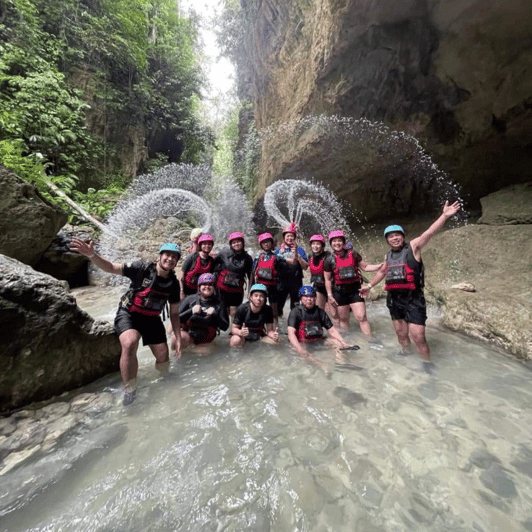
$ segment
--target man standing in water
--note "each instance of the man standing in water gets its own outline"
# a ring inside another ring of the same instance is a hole
[[[99,268],[108,273],[125,276],[132,280],[129,289],[121,298],[114,324],[121,345],[120,370],[125,389],[123,404],[128,405],[134,401],[136,393],[138,366],[137,353],[140,339],[149,346],[156,360],[155,367],[161,373],[165,373],[169,366],[169,353],[164,326],[160,316],[166,302],[170,302],[170,320],[172,328],[179,338],[176,348],[176,358],[181,357],[181,344],[179,335],[180,325],[178,306],[179,300],[179,283],[173,271],[182,254],[179,245],[170,243],[164,244],[160,249],[158,262],[147,263],[141,260],[123,264],[111,263],[94,252],[93,242],[87,243],[74,237],[69,248],[87,257]]]
[[[385,288],[388,292],[387,299],[387,305],[400,344],[405,348],[409,347],[413,341],[423,361],[424,370],[430,373],[433,367],[430,361],[430,349],[425,338],[426,306],[423,292],[424,280],[424,269],[421,257],[421,250],[430,240],[437,233],[441,230],[448,219],[457,213],[460,208],[460,203],[456,202],[451,205],[446,200],[441,216],[422,234],[410,242],[406,242],[403,227],[396,225],[388,226],[383,233],[391,249],[386,255],[384,264],[367,286],[361,289],[361,297],[366,297],[370,289],[385,278]]]

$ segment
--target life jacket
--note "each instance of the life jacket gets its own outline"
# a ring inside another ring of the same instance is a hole
[[[207,264],[202,266],[202,260],[199,253],[195,264],[193,269],[187,272],[184,278],[184,283],[188,288],[193,290],[197,290],[197,283],[199,276],[205,273],[211,273],[213,264],[213,258],[210,256],[207,257]]]
[[[224,262],[225,268],[221,270],[218,274],[216,282],[216,287],[221,290],[233,293],[242,293],[244,288],[244,277],[243,268],[245,261],[246,253],[241,253],[238,255],[230,254]],[[237,257],[242,256],[242,265],[236,266],[231,259],[236,256]]]
[[[361,274],[358,265],[358,263],[355,259],[352,251],[351,250],[343,257],[335,253],[335,258],[336,264],[334,270],[334,281],[335,285],[343,285],[356,283],[361,281]]]
[[[246,314],[246,319],[243,323],[248,328],[249,332],[248,336],[246,337],[246,341],[256,341],[261,339],[265,334],[265,329],[264,325],[257,327],[250,327],[249,324],[252,320],[251,319],[252,314],[251,305],[248,303]]]
[[[324,286],[325,282],[324,275],[324,264],[327,253],[322,253],[324,254],[316,266],[315,261],[316,256],[311,256],[309,262],[309,268],[311,275],[311,283],[320,286]]]
[[[218,331],[215,327],[210,325],[206,326],[201,326],[196,323],[192,323],[189,319],[182,324],[182,328],[191,336],[195,344],[199,344],[208,343],[212,342],[215,338]],[[201,305],[200,296],[197,294],[192,305],[190,306],[194,306],[197,304]]]
[[[158,288],[163,290],[153,290],[157,280],[157,274],[156,265],[152,263],[143,272],[140,286],[132,286],[122,297],[120,301],[120,307],[125,308],[129,311],[147,316],[159,316],[163,310],[169,297],[171,288],[173,283],[178,282],[173,271],[170,272],[167,279],[159,277]],[[161,283],[161,279],[165,279]]]
[[[277,284],[277,277],[278,273],[275,268],[276,256],[275,254],[271,254],[270,259],[265,261],[263,258],[264,254],[260,254],[255,270],[255,279],[257,283],[263,283],[261,284],[272,286]]]
[[[296,331],[296,336],[300,342],[303,342],[307,343],[316,341],[323,338],[323,327],[318,317],[311,319],[304,307],[301,307],[301,321],[297,330]]]
[[[423,287],[423,264],[416,261],[409,244],[407,242],[400,251],[396,251],[390,250],[386,256],[387,271],[385,279],[385,290],[391,291],[398,290],[415,290]]]

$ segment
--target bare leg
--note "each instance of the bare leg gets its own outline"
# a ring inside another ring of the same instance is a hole
[[[361,331],[367,336],[371,336],[371,329],[368,321],[367,320],[365,302],[358,302],[356,303],[352,303],[350,306],[354,316],[360,324]]]
[[[327,302],[326,296],[323,294],[319,292],[317,292],[317,297],[316,302],[319,308],[320,308],[323,310],[325,310],[326,300]]]
[[[245,343],[245,338],[240,336],[234,335],[232,335],[230,339],[230,346],[233,347],[243,347]]]
[[[277,328],[278,326],[278,312],[277,303],[271,303],[270,301],[270,305],[271,307],[273,312],[274,324],[274,328]]]
[[[339,328],[343,331],[347,331],[349,327],[350,313],[350,309],[349,305],[345,305],[341,306],[338,306],[338,322]]]
[[[425,333],[425,326],[411,323],[406,323],[407,327],[411,337],[422,359],[426,360],[430,360],[430,349],[426,340]]]
[[[156,360],[155,367],[159,373],[164,374],[168,371],[170,363],[169,360],[169,352],[167,342],[159,344],[151,345],[150,344],[150,348]]]
[[[409,325],[403,320],[392,320],[393,325],[399,342],[401,346],[405,347],[409,347],[411,343],[409,336]]]
[[[133,329],[129,329],[120,334],[119,339],[121,345],[120,368],[122,379],[127,391],[134,391],[136,387],[136,381],[138,370],[138,365],[137,352],[141,336],[139,332]]]

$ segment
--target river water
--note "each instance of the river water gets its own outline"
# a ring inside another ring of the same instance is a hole
[[[285,343],[281,346],[249,345],[243,350],[230,350],[226,333],[216,339],[220,349],[210,358],[186,356],[173,363],[166,377],[157,377],[149,349],[140,349],[139,391],[135,404],[122,407],[119,375],[109,376],[80,392],[95,392],[111,399],[108,409],[85,414],[81,429],[65,434],[52,454],[38,453],[0,478],[4,493],[0,519],[1,531],[258,531],[360,531],[364,532],[441,531],[532,531],[532,392],[529,369],[501,352],[440,328],[438,315],[433,312],[427,329],[436,370],[431,376],[423,372],[418,355],[400,356],[386,309],[380,302],[369,305],[368,316],[383,349],[370,348],[353,325],[347,341],[360,344],[361,349],[348,355],[356,370],[332,371],[332,377],[293,355]],[[112,318],[119,292],[91,288],[76,292],[79,304],[93,315]],[[334,369],[332,353],[319,349],[315,354]]]

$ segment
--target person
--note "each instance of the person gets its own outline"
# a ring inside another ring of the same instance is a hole
[[[113,326],[121,344],[120,370],[125,389],[123,400],[124,405],[130,404],[135,400],[137,383],[138,364],[137,353],[140,339],[149,346],[156,360],[155,367],[161,373],[165,373],[169,366],[169,353],[165,329],[160,314],[168,301],[170,309],[170,322],[174,333],[178,334],[180,329],[178,306],[180,299],[179,283],[175,275],[174,270],[181,256],[181,250],[178,245],[171,243],[163,244],[159,251],[159,260],[150,263],[140,260],[123,264],[111,263],[96,253],[92,242],[87,243],[74,237],[69,248],[87,257],[99,268],[108,273],[125,276],[132,280],[129,289],[121,298]],[[181,356],[181,344],[180,339],[174,347],[177,359]]]
[[[437,233],[443,228],[447,220],[458,212],[460,208],[460,202],[455,202],[451,205],[446,201],[441,215],[429,228],[418,237],[407,243],[404,229],[398,225],[392,225],[387,227],[384,232],[384,236],[391,249],[386,255],[382,267],[370,282],[362,288],[361,294],[367,295],[371,289],[384,278],[387,293],[387,305],[398,340],[403,349],[407,350],[413,341],[420,356],[424,362],[424,369],[429,373],[433,367],[430,361],[430,349],[426,340],[425,327],[427,317],[425,300],[423,291],[424,281],[424,268],[421,256],[421,250],[430,240]]]
[[[279,275],[284,259],[273,252],[274,242],[274,238],[270,233],[266,232],[259,235],[257,240],[262,250],[256,257],[254,261],[252,273],[252,282],[255,283],[265,285],[267,289],[268,302],[272,309],[274,317],[274,324],[276,328],[278,324],[278,308],[277,304],[278,298],[278,291]]]
[[[283,229],[283,243],[276,249],[274,253],[285,260],[279,276],[278,295],[278,315],[282,317],[284,305],[289,295],[290,297],[290,308],[292,309],[299,300],[299,290],[303,284],[303,270],[308,269],[307,257],[304,248],[297,246],[297,229],[296,224],[292,222],[291,224]]]
[[[200,228],[195,228],[191,231],[190,236],[190,241],[185,251],[187,255],[198,252],[199,251],[199,247],[198,240],[201,235],[202,237],[202,232]]]
[[[182,284],[181,289],[181,299],[187,296],[196,294],[198,288],[197,281],[200,275],[204,273],[212,273],[214,266],[214,259],[210,254],[215,241],[211,235],[206,234],[199,237],[198,240],[199,251],[193,253],[186,258],[181,266],[180,279]]]
[[[279,341],[279,334],[277,328],[274,329],[274,320],[272,308],[266,304],[267,290],[266,286],[262,284],[255,284],[250,288],[249,299],[238,307],[234,316],[231,334],[230,345],[233,347],[243,347],[246,342],[260,340],[267,343],[274,344]]]
[[[179,306],[179,315],[182,325],[180,336],[182,349],[194,346],[204,346],[196,351],[202,354],[210,354],[212,350],[211,342],[214,340],[220,329],[226,331],[229,327],[229,321],[224,302],[215,293],[215,276],[211,273],[204,273],[198,279],[198,292],[185,298]],[[173,338],[172,347],[174,347]]]
[[[304,286],[298,291],[302,301],[290,311],[287,322],[287,330],[290,343],[297,353],[297,354],[306,358],[316,365],[323,368],[321,362],[314,358],[303,345],[324,339],[324,329],[327,330],[330,336],[327,340],[328,344],[337,348],[346,349],[350,347],[344,340],[340,332],[336,329],[327,313],[316,304],[316,290],[311,286]]]
[[[224,249],[215,257],[213,269],[216,276],[215,284],[219,292],[219,294],[226,306],[227,313],[232,317],[237,309],[242,303],[244,295],[244,284],[246,280],[249,287],[253,265],[253,259],[245,250],[245,244],[244,235],[240,232],[233,232],[228,236],[229,249]]]
[[[362,278],[360,270],[368,272],[380,270],[381,264],[368,264],[356,250],[345,250],[346,239],[344,232],[336,229],[329,234],[329,241],[333,251],[331,259],[325,267],[325,282],[327,293],[333,307],[337,307],[338,314],[339,328],[343,330],[348,330],[351,310],[359,323],[362,332],[371,338],[371,328],[367,319],[365,301],[359,293]]]
[[[325,262],[330,262],[331,254],[329,251],[325,251],[325,237],[319,233],[310,237],[309,242],[311,247],[311,251],[308,263],[311,276],[310,279],[311,284],[316,291],[317,299],[317,305],[324,311],[327,301],[327,290],[325,284]]]

